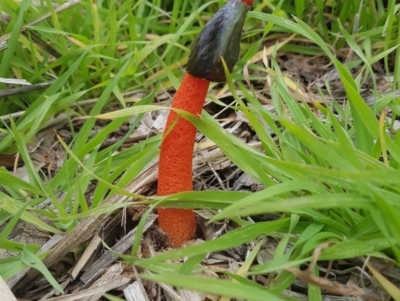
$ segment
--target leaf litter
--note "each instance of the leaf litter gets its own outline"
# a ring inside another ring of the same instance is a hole
[[[133,240],[132,230],[124,235],[116,235],[110,228],[119,228],[118,232],[124,230],[119,226],[122,214],[107,214],[101,218],[97,216],[87,219],[81,220],[73,231],[63,236],[53,250],[54,255],[45,259],[44,263],[53,268],[59,264],[59,258],[68,255],[71,267],[65,270],[68,265],[60,268],[58,281],[63,284],[64,291],[69,294],[64,297],[54,297],[47,300],[94,300],[108,289],[116,289],[122,285],[112,279],[118,279],[126,284],[124,291],[126,296],[140,294],[144,299],[155,300],[162,291],[174,298],[177,294],[171,287],[165,286],[161,289],[154,288],[155,284],[140,280],[140,278],[131,274],[128,278],[124,278],[132,267],[113,263],[118,261],[118,256],[103,248],[101,242],[109,240],[104,234],[99,238],[96,229],[101,225],[102,230],[109,229],[109,235],[114,238],[120,236],[118,241],[108,243],[115,253],[123,253],[128,252]],[[196,151],[194,168],[196,189],[242,190],[252,192],[260,190],[264,187],[236,168],[211,142],[198,133],[198,147]],[[353,278],[354,269],[343,275],[336,274],[339,282],[330,280],[325,277],[313,276],[311,272],[318,259],[318,248],[313,254],[313,261],[305,271],[292,268],[288,268],[301,282],[318,286],[327,294],[335,294],[328,297],[332,300],[341,300],[341,295],[349,295],[362,297],[366,300],[380,300],[380,296],[369,294],[357,284],[343,280]],[[65,153],[55,138],[57,132],[62,134],[65,139],[72,137],[67,127],[57,124],[39,133],[35,145],[31,150],[31,155],[35,160],[38,169],[44,170],[49,177],[56,172],[63,160]],[[245,116],[230,109],[223,112],[216,112],[213,103],[209,103],[205,109],[212,114],[217,114],[222,127],[259,149],[259,143]],[[202,265],[217,272],[207,276],[220,277],[217,273],[226,270],[235,273],[242,264],[251,245],[246,245],[219,253],[213,253],[203,260]],[[133,133],[120,148],[124,148],[161,132],[166,115],[162,112],[147,113],[138,126],[138,131]],[[208,225],[207,220],[214,215],[202,209],[198,216],[203,239],[213,239],[233,229],[234,224],[223,222]],[[154,223],[155,215],[149,221],[142,244],[142,256],[148,256],[163,249],[163,245],[156,241],[162,236]],[[23,294],[31,300],[51,296],[47,282],[32,282],[38,274],[31,270],[22,277],[18,274],[19,281],[25,285],[35,283],[36,289],[27,291]],[[154,195],[154,184],[156,180],[156,165],[152,164],[147,171],[137,178],[134,182],[144,177],[140,185],[127,191],[149,195]],[[143,213],[139,205],[130,207],[128,215],[124,217],[127,222],[126,228],[133,229],[135,222],[129,222],[130,216],[138,221]],[[129,128],[129,124],[110,135],[103,143],[105,148],[122,138]],[[218,300],[213,296],[192,292],[187,297],[181,291],[180,300]],[[69,256],[68,253],[92,237],[91,242],[82,254],[75,258]],[[23,242],[27,235],[31,238],[41,234],[28,231],[25,223],[22,237],[15,239]],[[335,274],[341,270],[340,266],[361,265],[356,261],[349,260],[338,265],[339,269],[334,273],[332,269],[327,275]],[[270,240],[266,240],[271,245],[262,247],[261,254],[267,248],[271,257],[275,253]],[[292,292],[304,296],[304,286],[296,289],[296,281]],[[79,232],[83,234],[71,244],[70,239]],[[285,59],[289,54],[280,54],[280,58],[286,67]],[[159,93],[157,100],[163,102],[165,93]],[[230,95],[224,94],[220,101],[229,101]],[[111,202],[122,202],[125,197],[117,197]],[[268,97],[265,86],[261,86],[261,93]],[[77,270],[77,266],[85,267],[83,274]],[[96,127],[99,131],[105,125],[100,122]],[[387,270],[394,274],[397,268],[391,267]],[[43,244],[47,241],[48,237],[44,241],[32,240],[36,243]],[[267,286],[269,280],[257,280]],[[306,80],[301,88],[307,92]],[[76,121],[73,126],[79,129],[80,122]],[[105,283],[115,283],[114,287],[103,284]],[[321,68],[316,67],[317,78]],[[394,280],[400,281],[400,276],[395,276]],[[315,81],[310,73],[307,78]],[[311,67],[303,72],[312,72]],[[150,299],[143,292],[149,292]],[[310,58],[305,59],[310,65]],[[213,90],[210,94],[219,93]],[[290,295],[292,291],[283,293]],[[295,71],[287,69],[288,73]],[[79,299],[86,295],[85,299]],[[301,58],[296,56],[297,61]],[[72,275],[66,277],[61,275]],[[14,284],[18,287],[18,282]]]
[[[159,300],[163,298],[179,300],[220,300],[216,296],[185,290],[176,291],[171,286],[142,280],[138,273],[151,273],[145,269],[137,271],[135,267],[121,263],[116,253],[129,254],[138,224],[147,207],[136,203],[124,209],[80,220],[73,230],[68,233],[51,235],[36,228],[25,222],[19,222],[9,238],[15,241],[42,245],[41,251],[53,250],[43,261],[46,266],[51,267],[54,276],[62,286],[66,295],[59,296],[34,270],[25,270],[8,280],[8,286],[21,297],[31,300],[98,300],[105,292],[131,300]],[[400,270],[384,259],[370,258],[366,265],[363,257],[333,262],[318,262],[319,254],[329,245],[323,244],[314,250],[311,263],[300,268],[286,268],[297,277],[290,290],[284,291],[283,296],[294,296],[307,301],[307,284],[321,288],[325,300],[348,300],[347,296],[356,296],[364,300],[384,300],[388,297],[381,287],[385,281],[400,287]],[[333,99],[346,103],[345,92],[336,71],[324,56],[311,57],[282,52],[277,52],[276,60],[284,75],[294,99],[312,106],[314,102],[326,103]],[[263,189],[262,185],[238,169],[212,142],[198,133],[194,169],[195,190],[229,190],[255,192]],[[48,122],[30,145],[30,154],[37,170],[41,170],[48,179],[55,175],[64,162],[66,152],[57,139],[57,134],[68,143],[72,141],[73,133],[66,116],[62,115]],[[261,144],[245,115],[232,109],[222,108],[209,100],[204,109],[216,118],[222,127],[255,148],[261,150]],[[201,262],[208,277],[223,277],[221,272],[227,271],[236,274],[257,241],[222,252],[209,253]],[[167,116],[164,110],[145,114],[135,131],[119,146],[122,150],[161,133]],[[198,239],[188,244],[195,244],[214,239],[234,229],[236,225],[232,222],[222,221],[211,224],[206,223],[214,214],[212,210],[197,210],[199,227]],[[156,216],[152,214],[147,219],[138,255],[145,259],[165,250],[164,237],[155,224]],[[248,85],[252,87],[259,100],[269,111],[274,112],[270,91],[270,77],[246,65],[244,71]],[[150,165],[125,189],[129,192],[148,196],[154,195],[157,178],[157,161]],[[22,179],[27,179],[27,173],[17,154],[0,154],[0,164]],[[254,262],[260,264],[272,260],[278,244],[276,238],[268,237],[262,244]],[[393,93],[390,88],[391,79],[385,76],[380,65],[375,63],[374,68],[377,88],[380,93]],[[130,129],[130,124],[126,123],[106,138],[101,147],[103,149],[120,142]],[[217,85],[208,94],[226,104],[231,104],[233,100],[231,93],[226,91],[226,85]],[[361,92],[368,105],[372,105],[378,100],[371,93],[372,82],[369,77],[361,86]],[[268,67],[269,49],[263,49],[250,62]],[[106,200],[103,205],[120,204],[129,200],[127,196],[117,195]],[[156,95],[156,102],[163,104],[169,103],[171,96],[169,91],[162,91]],[[142,99],[144,91],[128,91],[123,94],[126,99]],[[254,281],[268,287],[271,283],[270,275],[257,275]],[[341,60],[348,60],[351,50],[342,48],[336,55]],[[92,136],[108,124],[104,121],[97,121]],[[281,214],[271,214],[261,217],[262,220],[279,219]],[[83,122],[77,119],[72,122],[73,130],[78,131]],[[95,190],[95,183],[85,193],[89,200]],[[12,253],[0,250],[0,258],[12,257]],[[81,107],[89,106],[97,100],[80,101]],[[112,111],[119,106],[115,100],[107,110]],[[351,74],[356,77],[362,70],[355,68]],[[260,79],[250,81],[248,74],[255,75]],[[314,275],[316,269],[325,277]],[[12,93],[25,93],[27,90],[19,90]],[[8,116],[0,116],[5,121]],[[399,120],[394,120],[398,127]]]

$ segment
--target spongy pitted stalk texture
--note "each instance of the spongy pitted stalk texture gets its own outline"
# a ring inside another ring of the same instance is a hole
[[[186,120],[181,117],[175,112],[171,111],[168,117],[160,153],[158,186],[157,193],[159,196],[172,194],[180,192],[190,191],[193,189],[192,178],[192,167],[193,149],[196,132],[196,128]],[[177,209],[169,209],[157,208],[159,216],[158,220],[160,228],[169,235],[173,247],[177,247],[193,237],[196,227],[196,218],[193,210]],[[209,85],[209,81],[192,76],[186,72],[180,87],[176,93],[173,100],[172,107],[183,110],[195,115],[200,115],[204,104]]]

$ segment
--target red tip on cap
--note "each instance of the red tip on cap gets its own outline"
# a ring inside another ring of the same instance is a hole
[[[241,0],[242,2],[248,5],[252,5],[254,0]]]

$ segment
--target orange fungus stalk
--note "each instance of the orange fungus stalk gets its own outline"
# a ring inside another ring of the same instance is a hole
[[[206,25],[192,47],[187,66],[187,71],[180,86],[173,99],[172,108],[180,109],[195,115],[200,115],[204,104],[210,81],[225,81],[225,74],[221,58],[224,58],[229,71],[231,72],[238,58],[241,33],[247,12],[251,7],[253,0],[229,0]],[[175,112],[171,111],[168,117],[161,146],[159,166],[157,195],[161,196],[193,190],[192,177],[192,165],[193,149],[196,132],[196,128],[186,120],[182,118]],[[173,247],[178,247],[193,237],[196,229],[196,217],[193,211],[185,209],[158,208],[158,222],[160,227],[169,237]]]
[[[192,166],[193,148],[196,132],[196,128],[186,120],[178,116],[175,112],[171,111],[168,117],[165,129],[166,136],[164,138],[161,147],[159,166],[159,173],[157,194],[161,196],[181,192],[190,191],[193,189],[192,178]],[[179,209],[166,209],[158,208],[158,221],[159,225],[164,232],[168,234],[171,240],[172,246],[177,247],[193,237],[196,227],[196,218],[193,210]],[[203,107],[210,81],[194,77],[188,73],[186,73],[180,87],[174,97],[172,105],[173,108],[178,108],[197,115],[201,113]],[[167,133],[172,125],[174,129]]]

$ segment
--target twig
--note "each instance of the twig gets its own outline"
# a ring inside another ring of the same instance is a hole
[[[31,85],[17,88],[8,89],[0,90],[0,98],[22,94],[37,90],[39,90],[48,86],[49,86],[55,82],[56,81],[47,81],[49,82],[45,82]]]

